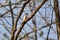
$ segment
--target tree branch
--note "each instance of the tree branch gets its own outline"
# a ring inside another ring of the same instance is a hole
[[[32,11],[32,15],[25,21],[23,21],[18,31],[17,32],[16,36],[14,40],[18,40],[17,39],[19,35],[19,34],[23,28],[26,23],[33,17],[42,6],[46,1],[47,0],[45,0],[41,3],[42,4],[38,6],[34,11],[33,13]]]
[[[24,3],[22,8],[21,8],[20,12],[17,16],[16,21],[14,23],[13,29],[11,35],[11,40],[15,39],[14,38],[14,36],[16,29],[17,23],[24,9],[27,4],[27,2],[28,4],[30,0],[29,0]],[[16,40],[17,40],[17,39],[16,38]]]

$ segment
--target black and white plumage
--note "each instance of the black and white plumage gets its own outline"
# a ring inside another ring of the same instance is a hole
[[[23,19],[23,21],[26,21],[27,17],[28,19],[28,14],[26,13],[25,12]]]

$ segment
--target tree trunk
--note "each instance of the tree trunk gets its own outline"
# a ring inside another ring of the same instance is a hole
[[[60,16],[59,9],[59,5],[58,0],[54,0],[54,7],[56,19],[56,26],[57,30],[58,40],[60,40]]]

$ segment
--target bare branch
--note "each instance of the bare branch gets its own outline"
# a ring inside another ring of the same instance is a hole
[[[45,0],[40,4],[42,5],[40,5],[36,8],[34,12],[32,12],[32,15],[25,21],[23,21],[18,31],[17,32],[15,39],[16,40],[17,40],[17,39],[19,35],[19,34],[26,23],[33,17],[36,13],[42,6],[46,1],[47,0]]]
[[[18,13],[18,15],[14,24],[14,27],[12,28],[14,28],[11,35],[11,40],[13,40],[14,39],[14,35],[16,30],[17,23],[24,9],[27,4],[27,2],[28,4],[30,0],[26,1],[23,5],[23,6],[20,11],[20,13]],[[16,40],[17,40],[17,38],[15,39]]]

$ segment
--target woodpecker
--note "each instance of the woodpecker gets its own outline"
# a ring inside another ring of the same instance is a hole
[[[26,21],[28,17],[28,13],[25,13],[23,19],[23,21]]]

